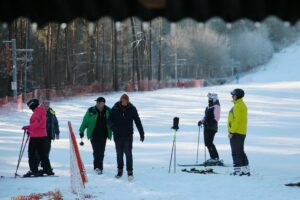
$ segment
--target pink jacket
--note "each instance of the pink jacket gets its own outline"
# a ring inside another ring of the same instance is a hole
[[[40,106],[33,110],[33,113],[30,119],[30,125],[28,131],[30,133],[30,137],[36,138],[41,137],[45,137],[47,136],[46,125],[46,112],[43,106]]]

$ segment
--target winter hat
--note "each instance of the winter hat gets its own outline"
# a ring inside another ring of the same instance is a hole
[[[127,94],[123,94],[120,99],[120,100],[124,99],[128,101],[129,103],[129,96]]]
[[[104,97],[98,97],[95,101],[97,102],[101,102],[105,103],[106,101]]]
[[[37,99],[32,99],[27,102],[27,106],[32,110],[33,110],[39,106],[39,100]]]
[[[214,93],[208,93],[207,96],[208,98],[213,100],[214,101],[218,100],[218,94]]]
[[[234,89],[231,93],[231,95],[236,95],[237,97],[237,99],[239,99],[243,98],[245,94],[244,90],[237,88],[238,89]]]

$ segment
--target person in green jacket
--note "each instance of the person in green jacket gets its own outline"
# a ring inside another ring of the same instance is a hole
[[[231,93],[234,105],[230,111],[228,117],[228,130],[230,142],[232,153],[234,167],[234,171],[231,175],[240,175],[238,176],[246,175],[250,176],[250,172],[249,163],[247,156],[244,151],[244,144],[247,132],[247,107],[243,100],[245,93],[242,89],[234,89]]]
[[[100,97],[95,100],[96,101],[96,105],[88,109],[84,117],[81,125],[79,131],[80,138],[83,138],[85,129],[87,129],[87,137],[90,141],[93,149],[94,165],[94,169],[97,174],[103,174],[103,165],[104,155],[106,144],[107,139],[111,140],[112,136],[112,132],[108,124],[108,119],[112,110],[109,107],[105,105],[105,98]]]

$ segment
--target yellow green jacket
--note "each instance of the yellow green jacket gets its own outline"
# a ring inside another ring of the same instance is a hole
[[[228,117],[228,132],[234,134],[239,134],[246,135],[247,131],[247,107],[243,101],[242,99],[237,99],[239,100],[234,101],[234,105],[232,109],[230,111]]]

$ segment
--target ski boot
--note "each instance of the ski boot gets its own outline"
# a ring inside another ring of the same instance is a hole
[[[229,175],[236,176],[241,176],[241,167],[234,167],[234,172]]]
[[[39,175],[39,173],[37,172],[28,171],[27,173],[23,175],[24,178],[31,177],[38,177]]]
[[[250,172],[250,168],[248,165],[246,166],[241,167],[241,172],[240,176],[245,176],[243,175],[247,176],[250,176],[251,175]]]

